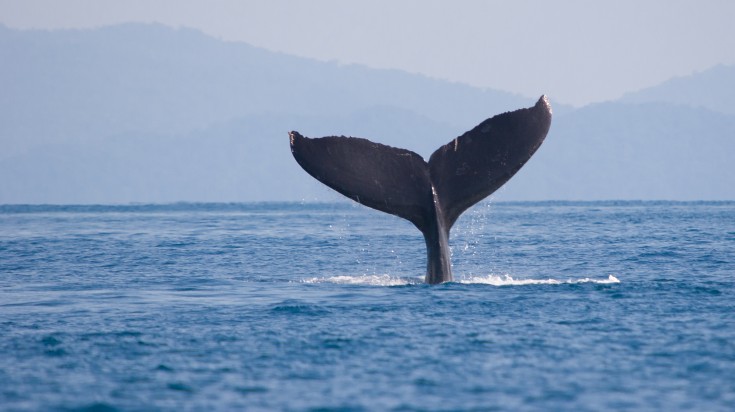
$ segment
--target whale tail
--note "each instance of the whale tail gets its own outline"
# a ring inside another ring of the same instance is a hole
[[[534,106],[497,115],[484,121],[474,128],[436,150],[427,162],[419,155],[411,151],[380,144],[361,138],[334,136],[310,139],[294,131],[289,133],[292,154],[301,167],[313,177],[342,194],[366,206],[407,219],[423,233],[426,241],[428,258],[426,282],[433,284],[452,280],[447,239],[451,228],[465,210],[494,192],[506,182],[525,164],[541,145],[550,128],[552,112],[548,99],[543,95]]]

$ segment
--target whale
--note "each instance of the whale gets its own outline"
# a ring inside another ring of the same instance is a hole
[[[449,242],[450,230],[462,213],[497,190],[521,169],[542,144],[551,126],[552,111],[549,99],[543,94],[534,106],[496,115],[485,120],[475,127],[437,149],[426,162],[423,157],[412,151],[381,144],[359,137],[334,136],[308,138],[295,131],[289,132],[290,148],[297,163],[312,177],[345,196],[365,206],[406,219],[424,235],[427,257],[425,284],[436,284],[453,281]]]

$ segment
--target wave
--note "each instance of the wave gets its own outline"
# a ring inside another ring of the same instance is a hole
[[[467,277],[457,280],[458,283],[469,284],[487,284],[495,286],[511,286],[534,285],[548,285],[571,284],[589,283],[606,284],[620,283],[619,279],[613,275],[609,275],[607,279],[595,279],[591,278],[573,279],[560,280],[551,278],[545,279],[516,279],[511,276],[507,275],[492,275]]]
[[[483,284],[497,286],[551,285],[593,283],[598,284],[609,284],[620,283],[619,279],[613,275],[609,275],[608,278],[600,279],[588,278],[560,280],[551,278],[545,279],[518,279],[514,278],[510,275],[495,275],[491,274],[486,276],[472,276],[462,277],[454,281],[455,283],[466,284]],[[312,284],[325,283],[348,285],[379,286],[400,286],[424,284],[423,277],[400,277],[385,274],[381,275],[359,275],[355,276],[345,275],[326,277],[315,277],[302,280],[302,283]]]
[[[316,277],[302,280],[303,283],[329,283],[351,285],[382,286],[403,286],[408,285],[423,284],[424,282],[422,277],[417,278],[407,277],[398,277],[385,274],[383,275],[359,275],[355,276],[343,275],[327,277]]]

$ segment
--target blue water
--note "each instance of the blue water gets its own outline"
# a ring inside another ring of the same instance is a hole
[[[426,256],[422,236],[409,222],[362,207],[348,204],[195,204],[110,206],[0,206],[0,410],[512,410],[676,410],[731,411],[735,409],[735,203],[604,202],[548,203],[484,203],[467,212],[453,229],[451,241],[456,282],[434,286],[422,284]]]

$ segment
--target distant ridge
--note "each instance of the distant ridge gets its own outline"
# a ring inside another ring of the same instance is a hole
[[[539,96],[525,97],[501,91],[486,90],[394,70],[380,70],[295,57],[239,43],[220,41],[191,29],[175,29],[157,24],[126,24],[91,30],[18,30],[0,27],[0,203],[127,203],[312,200],[336,200],[340,197],[303,174],[290,158],[287,131],[296,129],[309,136],[353,135],[412,150],[424,156],[491,115],[531,105]],[[506,200],[584,200],[609,199],[735,200],[734,167],[729,155],[735,152],[735,113],[722,100],[735,79],[731,66],[723,66],[629,95],[618,101],[575,109],[561,105],[550,96],[555,115],[545,144],[509,185],[494,196]]]
[[[709,69],[686,76],[673,78],[658,85],[635,92],[625,94],[619,101],[627,103],[668,103],[689,106],[695,108],[699,107],[727,114],[735,115],[735,66],[729,65],[718,65]]]
[[[129,132],[158,133],[181,133],[246,116],[272,113],[323,116],[344,115],[376,106],[392,107],[428,117],[438,122],[462,125],[490,112],[510,110],[526,102],[526,98],[500,91],[484,90],[393,70],[378,70],[357,66],[344,66],[276,53],[245,44],[220,41],[192,29],[174,29],[158,24],[130,23],[93,30],[65,30],[47,31],[6,29],[0,32],[0,60],[10,63],[0,65],[0,126],[4,144],[11,137],[28,143],[43,136],[80,141]],[[28,113],[44,121],[29,121]]]
[[[635,104],[610,102],[587,106],[565,115],[556,117],[552,126],[552,134],[534,159],[521,172],[524,179],[507,189],[511,198],[530,200],[558,199],[577,200],[735,200],[735,163],[731,161],[735,148],[735,116],[687,106],[663,103],[645,103]]]

